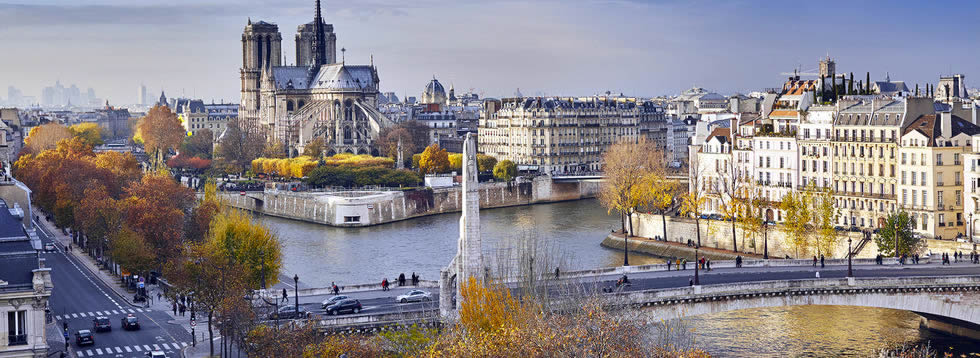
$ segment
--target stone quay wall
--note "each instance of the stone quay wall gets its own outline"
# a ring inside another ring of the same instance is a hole
[[[276,191],[240,193],[220,193],[226,205],[267,215],[341,227],[359,227],[383,224],[418,217],[445,213],[458,212],[462,209],[462,187],[455,187],[434,189],[428,188],[403,192],[353,191],[322,193],[303,192],[299,193]],[[591,180],[564,182],[554,182],[548,177],[538,177],[533,180],[523,181],[481,183],[479,191],[480,197],[480,207],[484,209],[593,198],[599,192],[599,181]]]
[[[762,255],[765,241],[768,241],[768,250],[771,258],[796,257],[795,251],[779,225],[770,228],[767,240],[760,234],[754,236],[739,228],[736,224],[736,235],[739,251],[743,253]],[[701,246],[710,248],[733,251],[731,222],[726,221],[702,219],[700,223],[701,239]],[[693,218],[670,216],[669,214],[666,218],[667,233],[667,240],[671,242],[686,243],[688,239],[697,242],[697,225]],[[634,235],[644,238],[664,237],[662,215],[641,213],[633,217]],[[850,237],[855,246],[861,239],[861,234],[852,232],[842,232],[834,252],[830,255],[824,254],[828,258],[841,258],[847,256],[847,238]],[[873,258],[878,254],[877,248],[872,242],[865,246],[855,257],[862,258]],[[643,249],[647,246],[637,246],[637,251],[653,255],[662,256],[657,252],[661,248],[654,246],[650,246],[648,251]],[[812,257],[814,253],[810,253],[802,258]],[[679,253],[672,256],[687,257]],[[622,248],[621,242],[617,248]],[[633,249],[632,242],[629,248]]]

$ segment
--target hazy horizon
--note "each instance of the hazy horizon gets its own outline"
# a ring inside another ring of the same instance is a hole
[[[952,1],[939,4],[903,1],[883,2],[830,1],[799,4],[740,1],[652,1],[606,0],[584,1],[417,1],[363,0],[355,3],[323,0],[324,18],[337,32],[337,48],[345,47],[347,63],[368,64],[372,55],[380,75],[382,91],[416,97],[433,76],[462,94],[472,89],[485,96],[511,96],[518,87],[526,95],[587,95],[608,91],[639,96],[673,95],[695,85],[726,94],[779,86],[793,68],[814,69],[819,58],[829,55],[837,61],[838,72],[852,72],[861,80],[869,70],[873,80],[904,80],[908,85],[936,83],[940,74],[963,73],[970,88],[979,86],[980,24],[980,2]],[[75,84],[117,104],[134,104],[139,83],[145,83],[153,100],[162,88],[169,95],[239,102],[242,30],[249,19],[278,23],[288,63],[295,63],[293,38],[297,26],[313,19],[313,0],[260,1],[256,0],[172,0],[168,2],[113,0],[69,1],[60,0],[0,1],[0,37],[7,54],[1,58],[0,97],[5,98],[8,85],[40,100],[40,90],[60,80],[63,85]]]

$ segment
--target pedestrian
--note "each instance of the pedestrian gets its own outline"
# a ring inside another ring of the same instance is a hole
[[[339,293],[339,289],[337,285],[336,284],[332,284],[332,288],[333,288],[334,295],[338,295]]]
[[[686,270],[686,266],[687,260],[685,259],[683,259],[681,263],[682,265],[682,269],[685,270]]]
[[[181,317],[183,317],[185,313],[186,309],[186,307],[182,302],[179,306],[178,310]]]
[[[399,286],[404,286],[405,284],[405,277],[404,273],[401,273],[398,278],[398,282]]]
[[[282,291],[282,302],[287,302],[288,298],[288,292],[286,288],[283,288]]]
[[[671,261],[673,260],[667,260],[666,263],[667,271],[670,271],[671,269]]]
[[[825,266],[825,258],[823,254],[821,254],[820,257],[820,264],[821,268],[824,268]]]
[[[689,277],[689,286],[693,286],[694,284],[694,283],[693,279],[690,279]]]
[[[556,267],[555,272],[555,279],[558,280],[560,275],[560,272],[559,267]]]
[[[815,256],[813,256],[812,265],[814,267],[816,267],[817,263],[817,257]]]
[[[382,286],[382,290],[384,291],[388,291],[388,282],[387,278],[384,278],[381,284]]]
[[[172,305],[173,313],[174,316],[177,316],[177,311],[178,311],[177,307],[177,303],[176,300],[175,300]]]
[[[710,259],[706,261],[706,267],[707,271],[710,271],[711,270],[710,263]]]
[[[677,258],[675,262],[675,269],[677,270],[681,270],[681,259],[679,258]]]

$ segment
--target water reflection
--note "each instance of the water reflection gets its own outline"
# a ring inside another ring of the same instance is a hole
[[[910,311],[848,306],[790,306],[792,307],[748,309],[693,317],[685,319],[686,323],[694,328],[694,337],[699,345],[715,356],[732,357],[863,357],[877,356],[879,349],[899,346],[905,343],[923,343],[927,341],[940,352],[950,352],[951,346],[956,356],[980,351],[980,342],[957,338],[919,329],[919,316]]]
[[[334,281],[344,284],[378,282],[383,278],[393,279],[401,273],[419,272],[424,279],[435,279],[441,267],[445,266],[456,252],[459,213],[425,217],[367,228],[345,229],[271,217],[260,217],[263,222],[279,234],[283,242],[284,270],[288,277],[298,273],[302,282],[316,286],[325,286]],[[623,255],[621,251],[602,248],[599,243],[610,231],[620,225],[618,217],[609,215],[594,199],[558,203],[485,210],[481,211],[481,227],[485,250],[510,246],[524,240],[540,240],[546,246],[557,248],[570,270],[623,265]],[[630,263],[634,265],[663,262],[655,257],[631,254]]]

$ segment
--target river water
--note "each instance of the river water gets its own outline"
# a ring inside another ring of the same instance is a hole
[[[884,309],[830,306],[802,306],[795,307],[743,310],[688,318],[682,323],[692,328],[694,343],[718,357],[812,357],[839,356],[862,357],[873,356],[878,349],[908,342],[919,343],[928,341],[940,351],[948,351],[950,346],[960,352],[980,352],[980,342],[960,340],[918,329],[918,316],[911,312]],[[440,269],[449,263],[456,251],[459,213],[452,213],[425,217],[367,228],[339,228],[266,216],[258,219],[278,233],[283,243],[284,272],[287,276],[298,275],[307,286],[324,287],[335,281],[340,285],[379,282],[384,278],[393,279],[400,273],[419,273],[423,279],[436,280]],[[485,248],[491,256],[498,248],[514,246],[529,240],[537,241],[565,271],[623,265],[623,251],[602,248],[598,243],[612,230],[620,227],[618,215],[608,215],[595,199],[560,203],[481,210],[481,230]],[[658,258],[631,254],[630,263],[636,265],[664,262]]]

